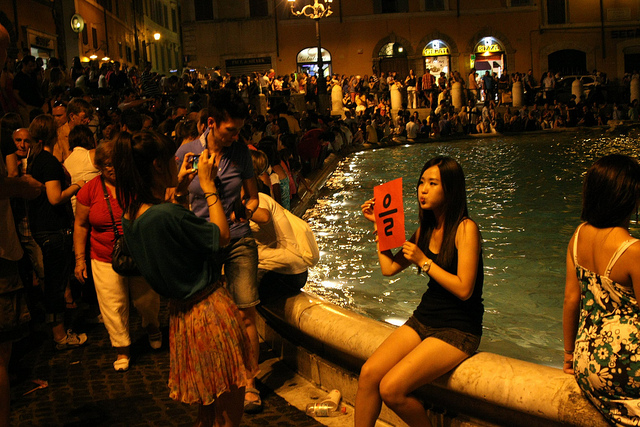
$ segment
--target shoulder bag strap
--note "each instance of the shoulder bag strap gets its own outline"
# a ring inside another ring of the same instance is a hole
[[[112,225],[114,230],[115,241],[116,240],[120,237],[112,210],[109,194],[104,181],[104,179],[101,175],[101,182],[104,193],[104,198],[109,210],[112,221]]]

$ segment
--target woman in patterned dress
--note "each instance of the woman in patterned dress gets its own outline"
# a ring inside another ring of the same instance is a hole
[[[630,157],[615,154],[602,157],[587,172],[583,188],[582,224],[576,230],[568,246],[563,322],[564,336],[564,372],[574,375],[582,391],[611,424],[627,426],[640,424],[640,356],[638,352],[640,340],[640,309],[636,295],[640,290],[640,246],[628,231],[631,215],[636,211],[640,197],[640,164]]]
[[[117,199],[123,210],[122,226],[127,245],[142,275],[157,293],[170,299],[170,370],[168,383],[172,399],[185,403],[200,405],[196,426],[238,426],[242,417],[244,390],[257,373],[257,366],[243,322],[237,307],[220,281],[222,258],[220,251],[229,241],[229,229],[214,180],[218,174],[214,156],[210,157],[208,148],[202,152],[197,171],[193,167],[193,159],[183,162],[179,171],[173,156],[175,147],[169,139],[153,131],[143,131],[132,135],[122,131],[116,139],[113,155],[113,161],[116,177]],[[209,210],[209,220],[197,217],[187,207],[188,199],[177,196],[170,201],[165,200],[166,188],[177,187],[176,194],[186,194],[186,189],[197,172],[199,176]],[[193,156],[188,152],[186,158]]]

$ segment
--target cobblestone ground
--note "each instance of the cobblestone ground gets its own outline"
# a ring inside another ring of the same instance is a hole
[[[76,321],[78,331],[85,331],[89,337],[88,344],[81,348],[64,351],[55,350],[49,335],[41,325],[26,340],[15,344],[11,368],[13,376],[11,391],[11,426],[192,426],[198,413],[196,407],[174,402],[169,398],[167,385],[169,362],[167,330],[168,318],[166,303],[163,303],[160,315],[163,334],[165,339],[161,350],[153,351],[149,346],[137,313],[132,309],[131,321],[132,347],[132,363],[128,372],[123,373],[115,372],[112,366],[116,353],[111,347],[107,332],[102,324],[90,325],[80,321]],[[241,426],[322,426],[317,421],[289,404],[275,393],[258,383],[263,399],[265,410],[259,415],[244,415]],[[33,380],[43,380],[48,382],[48,387],[24,394],[38,386]],[[268,348],[262,347],[261,358],[270,357]]]

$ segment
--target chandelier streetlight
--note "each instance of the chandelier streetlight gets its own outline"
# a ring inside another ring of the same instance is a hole
[[[321,41],[319,23],[320,19],[328,16],[333,13],[330,5],[333,0],[314,0],[314,5],[305,5],[301,10],[297,11],[295,9],[296,0],[288,0],[291,6],[291,13],[295,16],[305,16],[315,21],[316,27],[317,49],[317,65],[318,69],[317,76],[317,84],[318,94],[326,94],[326,80],[324,74]]]

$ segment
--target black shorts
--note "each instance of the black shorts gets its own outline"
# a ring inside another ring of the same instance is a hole
[[[424,325],[413,316],[411,316],[404,325],[408,326],[415,330],[419,337],[423,340],[430,337],[438,339],[457,348],[470,356],[474,354],[479,346],[481,337],[452,328],[437,328]]]

